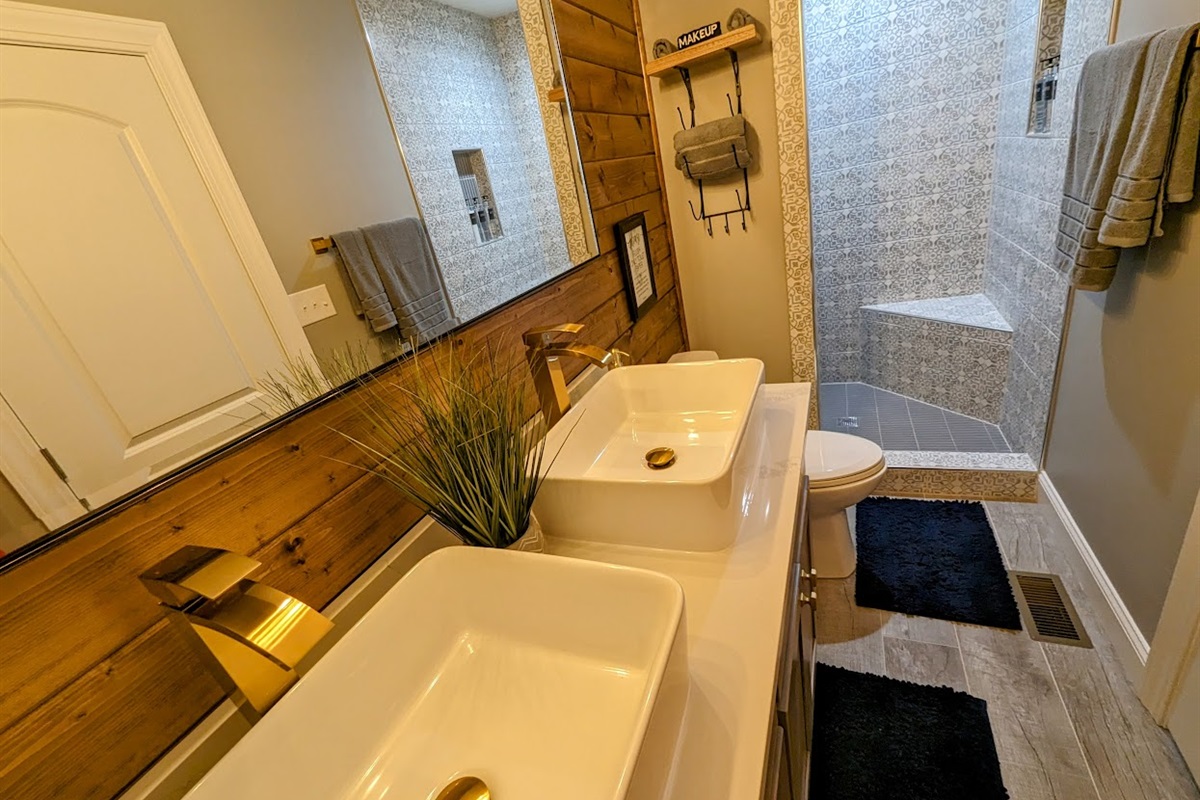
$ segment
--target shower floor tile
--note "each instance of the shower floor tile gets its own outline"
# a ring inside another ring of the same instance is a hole
[[[819,396],[822,430],[851,433],[874,441],[887,451],[927,451],[973,453],[1009,453],[1013,452],[997,425],[986,422],[863,383],[822,383],[819,388]]]

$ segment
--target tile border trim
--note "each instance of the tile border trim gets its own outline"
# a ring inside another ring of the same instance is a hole
[[[1033,471],[894,467],[888,469],[880,483],[872,493],[873,496],[910,497],[924,499],[968,500],[983,500],[1036,503],[1038,499],[1038,473]]]
[[[817,384],[817,370],[814,315],[812,227],[805,78],[800,3],[783,0],[770,0],[770,36],[773,67],[782,208],[784,255],[790,336],[791,373],[793,381]],[[809,429],[818,428],[818,400],[814,391],[809,413]]]

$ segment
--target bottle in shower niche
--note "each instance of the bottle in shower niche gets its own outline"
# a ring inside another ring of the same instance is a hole
[[[1046,132],[1047,128],[1046,119],[1047,113],[1046,90],[1049,71],[1045,61],[1042,61],[1042,68],[1038,74],[1034,90],[1034,109],[1033,132],[1038,134]]]
[[[1051,128],[1053,115],[1053,107],[1057,92],[1057,86],[1060,56],[1056,56],[1048,59],[1049,64],[1047,69],[1048,75],[1043,90],[1045,113],[1044,128],[1043,132],[1049,132]]]

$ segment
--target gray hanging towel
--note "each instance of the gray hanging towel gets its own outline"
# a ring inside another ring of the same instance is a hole
[[[1110,285],[1119,254],[1119,249],[1099,242],[1099,232],[1131,131],[1150,41],[1155,33],[1097,50],[1086,59],[1078,81],[1056,242],[1056,266],[1067,274],[1073,287],[1084,290],[1102,291]]]
[[[354,311],[365,318],[375,333],[397,327],[398,321],[364,236],[360,228],[335,234],[332,237],[351,290],[351,298],[355,305]]]
[[[676,151],[675,166],[691,179],[717,178],[735,172],[749,166],[752,160],[747,141],[747,125],[744,115],[738,114],[698,125],[690,129],[677,132],[672,140]]]
[[[452,329],[456,323],[443,287],[430,242],[420,218],[412,217],[368,226],[361,229],[392,308],[398,321],[401,337],[419,343],[434,338]]]
[[[1185,202],[1190,199],[1195,176],[1196,136],[1200,129],[1197,119],[1200,109],[1188,74],[1196,71],[1195,59],[1188,54],[1200,23],[1162,31],[1150,41],[1130,135],[1100,228],[1099,241],[1103,244],[1124,248],[1141,246],[1162,233],[1160,224],[1165,202]],[[1175,186],[1174,199],[1167,197],[1168,184]]]

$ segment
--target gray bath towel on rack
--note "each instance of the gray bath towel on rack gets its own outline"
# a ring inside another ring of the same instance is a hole
[[[1131,129],[1151,34],[1098,50],[1086,59],[1079,78],[1066,165],[1056,244],[1056,262],[1059,269],[1068,274],[1072,285],[1080,289],[1098,291],[1108,288],[1119,257],[1118,249],[1100,243],[1098,235]]]
[[[378,332],[397,327],[398,321],[363,233],[359,228],[335,234],[332,237],[349,284],[355,313],[364,316],[373,331]]]
[[[1094,52],[1084,63],[1077,90],[1059,222],[1056,261],[1077,290],[1102,291],[1110,287],[1122,247],[1140,246],[1162,231],[1158,227],[1163,204],[1173,197],[1189,197],[1194,179],[1196,144],[1193,137],[1200,131],[1200,123],[1193,119],[1200,111],[1195,75],[1184,75],[1184,66],[1196,69],[1187,51],[1196,26],[1190,26],[1140,37]]]
[[[697,180],[720,177],[748,167],[752,162],[746,134],[747,126],[744,116],[739,114],[709,122],[676,133],[673,140],[675,148],[675,166],[691,179]]]
[[[1130,135],[1099,232],[1100,243],[1124,248],[1145,245],[1152,236],[1162,236],[1160,225],[1165,203],[1190,201],[1195,178],[1197,135],[1200,131],[1200,98],[1196,98],[1196,59],[1188,56],[1200,23],[1163,31],[1152,39],[1148,48],[1144,72]]]
[[[366,226],[362,231],[397,320],[402,338],[419,342],[426,341],[451,330],[456,324],[423,223],[414,217]]]

